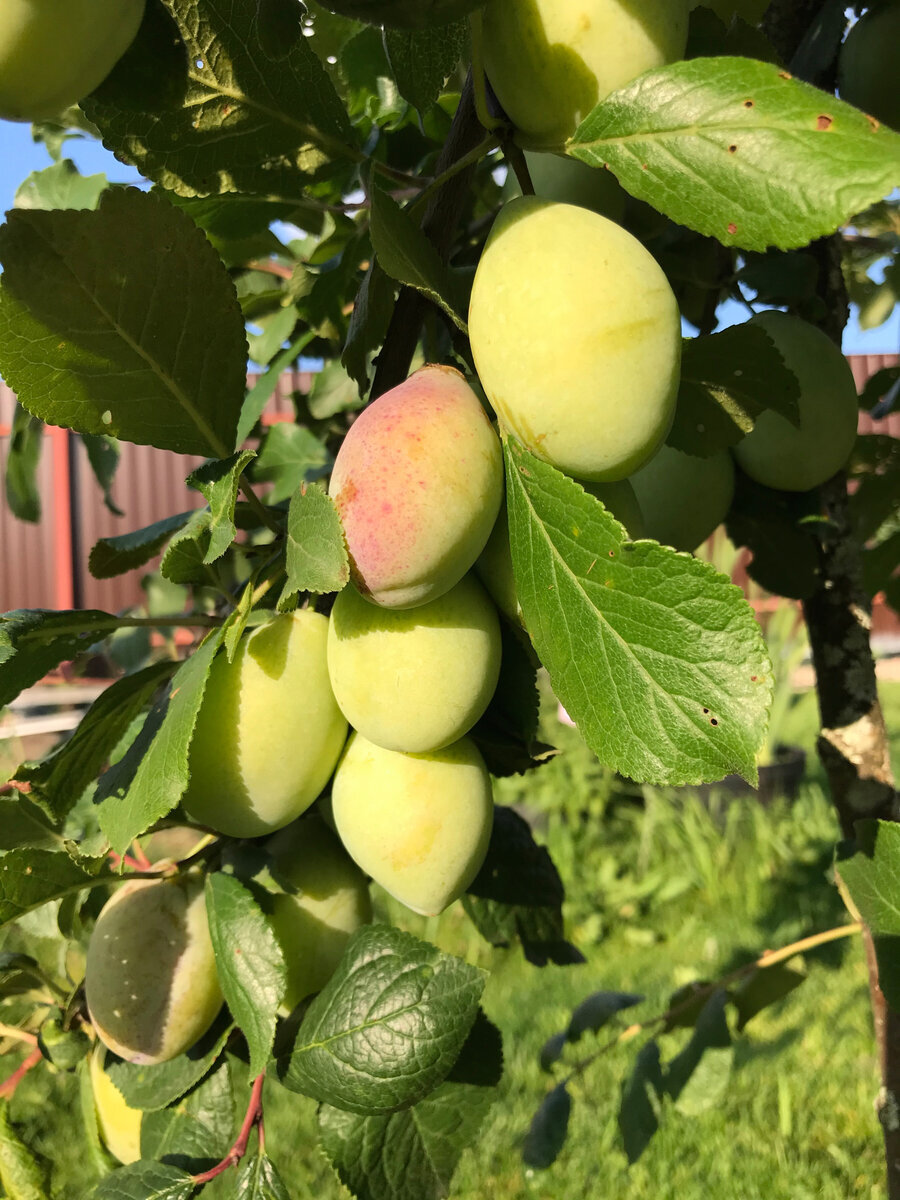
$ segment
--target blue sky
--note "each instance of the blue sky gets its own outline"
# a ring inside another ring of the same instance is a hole
[[[44,147],[33,142],[29,125],[0,120],[0,213],[11,207],[17,187],[28,174],[49,165],[50,159]],[[118,182],[137,182],[140,177],[135,170],[120,163],[96,141],[81,138],[69,140],[65,152],[75,163],[82,174],[106,173],[111,180]],[[874,330],[860,331],[854,315],[845,333],[844,348],[846,353],[897,353],[900,348],[900,305],[889,322]],[[722,325],[738,324],[747,318],[746,308],[736,303],[729,303],[720,311]]]

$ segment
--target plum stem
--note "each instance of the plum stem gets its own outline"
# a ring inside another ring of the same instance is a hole
[[[0,1087],[0,1098],[11,1098],[19,1084],[26,1074],[42,1060],[43,1056],[41,1050],[36,1047],[28,1056],[19,1067]]]
[[[235,1165],[246,1155],[250,1136],[254,1127],[259,1127],[260,1144],[263,1144],[262,1122],[263,1116],[262,1095],[265,1078],[264,1071],[254,1080],[248,1105],[240,1131],[235,1141],[223,1159],[215,1166],[200,1174],[193,1176],[193,1182],[197,1187],[205,1184]]]

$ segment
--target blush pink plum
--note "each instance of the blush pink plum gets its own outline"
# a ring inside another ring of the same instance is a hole
[[[483,549],[499,510],[503,489],[501,446],[477,397],[460,373],[451,368],[432,364],[416,372],[406,381],[370,404],[351,427],[336,458],[329,489],[341,516],[350,553],[352,578],[360,593],[371,602],[389,608],[413,608],[443,595],[463,577]]]

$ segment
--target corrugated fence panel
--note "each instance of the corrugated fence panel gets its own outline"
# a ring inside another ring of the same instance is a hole
[[[43,519],[39,527],[16,519],[7,506],[4,498],[0,496],[0,611],[30,607],[55,607],[57,600],[56,573],[54,558],[53,467],[52,454],[43,453],[39,473],[39,488],[43,503]],[[10,437],[0,429],[0,477],[4,478]],[[8,421],[4,421],[5,414],[0,408],[0,426],[8,427]],[[5,398],[0,396],[0,406]]]

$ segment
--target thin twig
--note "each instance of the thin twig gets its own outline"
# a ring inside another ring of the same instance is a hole
[[[2,1023],[0,1023],[0,1037],[8,1038],[28,1043],[36,1046],[38,1041],[36,1035],[20,1028]]]
[[[226,1155],[217,1165],[203,1173],[193,1176],[193,1182],[197,1187],[209,1182],[236,1164],[245,1156],[251,1133],[255,1125],[260,1127],[260,1139],[262,1139],[262,1121],[263,1117],[262,1096],[265,1074],[261,1073],[254,1081],[247,1110],[238,1136]]]
[[[40,1049],[35,1049],[23,1062],[19,1068],[0,1086],[0,1098],[11,1098],[18,1086],[27,1073],[43,1060],[43,1056]]]

